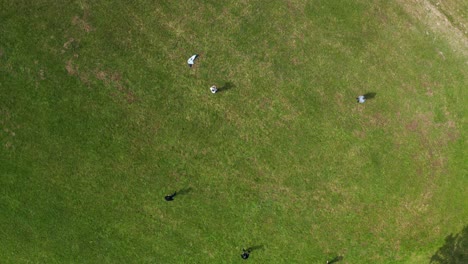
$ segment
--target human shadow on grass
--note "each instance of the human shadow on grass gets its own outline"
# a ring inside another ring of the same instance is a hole
[[[175,191],[173,194],[167,195],[164,197],[166,201],[173,201],[174,199],[177,195],[181,195],[188,194],[192,189],[190,186],[189,188],[185,188],[178,191]]]
[[[327,262],[325,263],[330,264],[335,263],[341,261],[343,258],[343,256],[339,256],[335,257],[335,258],[331,260],[327,260]]]
[[[178,191],[177,190],[177,194],[183,195],[187,194],[192,191],[192,188],[190,187],[182,189]]]
[[[364,93],[364,97],[366,100],[375,98],[376,94],[375,92],[370,92],[365,94]]]
[[[231,82],[225,82],[225,84],[221,87],[219,87],[218,92],[223,92],[231,89],[237,87]]]
[[[262,245],[258,245],[256,246],[249,247],[246,249],[250,252],[257,250],[260,250],[264,248],[264,246]]]
[[[445,238],[445,244],[432,256],[430,260],[430,264],[457,264],[468,263],[468,225],[466,225],[461,232],[455,235],[451,234]]]

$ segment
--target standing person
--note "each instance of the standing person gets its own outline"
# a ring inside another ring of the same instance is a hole
[[[250,249],[245,250],[247,249],[242,249],[243,253],[241,254],[241,258],[245,260],[248,259],[251,251]]]
[[[211,94],[212,92],[213,94],[217,92],[218,90],[218,88],[214,85],[210,87]]]
[[[198,57],[198,54],[194,54],[196,55],[192,55],[187,61],[189,67],[192,67],[194,64],[195,59]]]
[[[166,201],[173,201],[175,196],[176,196],[176,193],[178,192],[174,192],[174,193],[170,195],[166,195],[165,198]]]
[[[366,100],[365,96],[363,95],[359,95],[356,99],[358,103],[362,103],[361,104],[365,102]]]

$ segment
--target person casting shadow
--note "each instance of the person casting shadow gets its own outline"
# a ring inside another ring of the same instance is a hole
[[[168,201],[173,201],[175,196],[177,195],[181,195],[188,194],[192,189],[190,186],[189,188],[185,188],[178,191],[176,191],[172,194],[168,195],[165,196],[165,200]]]
[[[172,193],[174,194],[168,195],[167,195],[164,197],[166,201],[173,201],[175,196],[176,196],[177,192]]]
[[[251,252],[250,249],[242,249],[243,253],[241,254],[241,258],[245,260],[248,259]]]

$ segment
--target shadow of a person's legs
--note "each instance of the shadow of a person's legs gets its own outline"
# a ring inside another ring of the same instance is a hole
[[[375,98],[376,94],[375,92],[370,92],[365,94],[364,95],[365,99],[371,99]]]
[[[256,245],[258,246],[253,246],[248,248],[249,251],[259,250],[263,249],[264,246],[262,245]]]
[[[182,194],[187,194],[192,191],[192,188],[190,187],[182,189],[178,191],[177,190],[177,194],[182,195],[180,194],[184,195]]]
[[[226,91],[230,89],[235,88],[235,85],[231,82],[225,82],[225,84],[223,86],[219,88],[219,92],[221,92]]]

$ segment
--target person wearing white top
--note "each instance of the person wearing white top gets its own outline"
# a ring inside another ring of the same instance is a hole
[[[364,95],[361,95],[356,98],[357,102],[362,104],[362,102],[363,104],[366,100]]]
[[[196,55],[191,56],[187,61],[189,67],[192,67],[194,64],[195,59],[198,57],[198,54],[194,54]]]
[[[213,94],[217,92],[218,90],[218,88],[214,85],[210,87],[211,94],[212,92]]]

